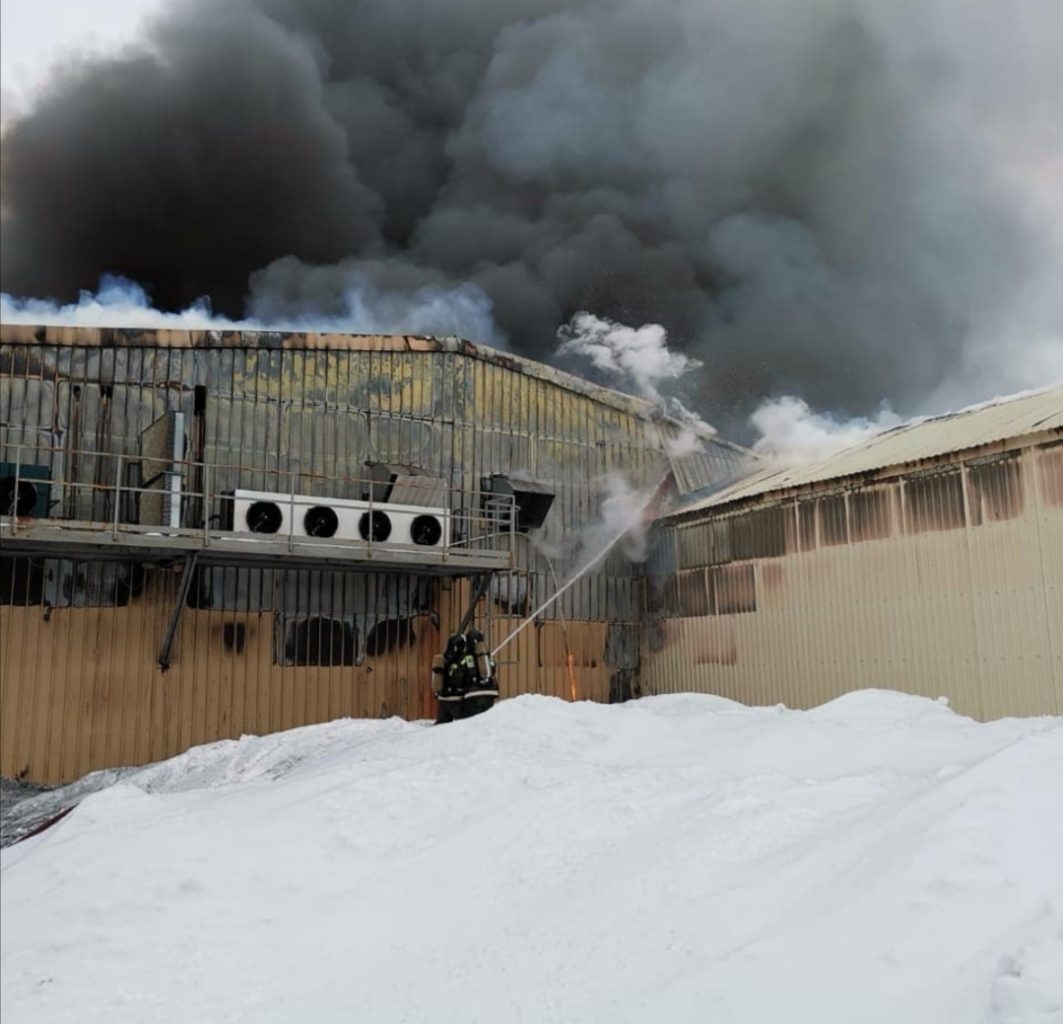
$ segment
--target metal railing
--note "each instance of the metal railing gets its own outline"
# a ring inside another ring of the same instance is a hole
[[[14,465],[13,478],[0,481],[0,536],[14,538],[30,530],[87,531],[115,542],[131,537],[183,538],[207,550],[223,539],[274,549],[280,544],[290,551],[315,552],[326,558],[340,550],[349,555],[360,553],[367,561],[400,550],[413,551],[437,562],[481,552],[507,554],[512,565],[516,551],[516,518],[513,497],[453,485],[434,477],[403,477],[403,493],[413,496],[401,503],[401,508],[442,508],[447,524],[440,544],[427,546],[374,538],[377,513],[396,509],[396,503],[378,498],[381,477],[340,475],[205,461],[175,460],[102,451],[18,444],[0,446],[0,460]],[[368,515],[365,537],[321,537],[298,533],[296,511],[330,504],[342,509],[354,502]],[[267,491],[286,503],[286,531],[265,533],[243,528],[236,521],[236,491]],[[39,502],[38,488],[48,493],[47,516],[33,516],[25,506]],[[64,467],[76,465],[78,477],[91,473],[93,480],[67,478]],[[48,477],[26,474],[30,466],[48,468]],[[253,486],[245,481],[272,479],[274,487]],[[445,504],[428,504],[444,493]],[[145,514],[160,521],[143,522]]]

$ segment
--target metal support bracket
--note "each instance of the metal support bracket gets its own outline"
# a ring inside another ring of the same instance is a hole
[[[473,587],[469,605],[459,625],[458,632],[465,633],[473,620],[478,603],[487,591],[495,574],[491,572],[479,574],[473,577]]]
[[[185,557],[184,568],[175,605],[172,611],[169,624],[159,653],[158,664],[164,673],[170,666],[170,659],[181,612],[186,602],[198,559],[198,552]]]

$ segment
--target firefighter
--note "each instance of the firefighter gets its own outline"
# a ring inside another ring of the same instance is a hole
[[[437,693],[438,705],[436,724],[443,724],[463,717],[463,703],[465,692],[470,688],[466,680],[467,641],[463,634],[457,633],[449,638],[445,652],[441,659],[442,665],[433,664],[433,688]]]
[[[467,634],[466,641],[467,652],[463,660],[466,671],[467,686],[462,704],[462,717],[470,717],[490,709],[498,698],[499,692],[495,672],[495,663],[487,648],[484,636],[480,631],[474,629]]]

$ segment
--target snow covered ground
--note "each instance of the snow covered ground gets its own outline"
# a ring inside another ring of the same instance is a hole
[[[2,851],[0,1009],[5,1024],[76,1022],[462,1022],[711,1022],[715,1024],[1045,1024],[1063,1022],[1063,720],[1046,718],[977,724],[934,702],[895,693],[864,690],[808,712],[746,708],[712,697],[674,695],[609,707],[526,697],[504,702],[481,718],[440,728],[395,721],[348,721],[206,747],[113,782],[48,831]]]

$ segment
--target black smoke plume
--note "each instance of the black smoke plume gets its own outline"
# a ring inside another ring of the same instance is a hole
[[[943,394],[953,400],[1063,372],[1063,304],[1051,275],[1060,269],[1059,238],[1036,201],[1063,146],[1063,6],[1057,1],[881,0],[432,0],[406,4],[385,0],[188,0],[174,3],[136,49],[67,66],[4,135],[2,154],[2,289],[68,301],[107,272],[138,280],[160,308],[176,310],[206,295],[220,314],[277,318],[343,315],[352,289],[368,289],[401,311],[403,296],[451,286],[483,289],[499,332],[516,352],[543,359],[555,349],[557,328],[581,309],[626,322],[663,324],[675,345],[704,363],[687,394],[713,418],[726,420],[768,395],[793,391],[818,406],[856,414],[888,401],[908,412]]]

